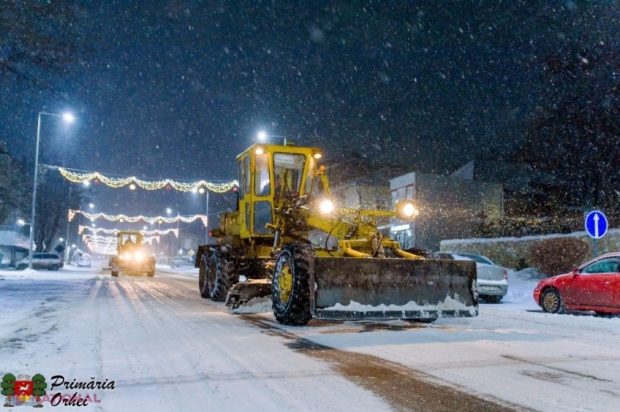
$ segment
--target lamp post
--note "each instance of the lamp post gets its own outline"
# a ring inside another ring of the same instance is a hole
[[[205,238],[205,242],[208,243],[209,241],[209,222],[210,224],[209,217],[209,190],[201,187],[198,191],[201,194],[205,193],[206,190],[206,212],[207,220]]]
[[[35,217],[36,199],[36,195],[38,168],[39,146],[40,139],[41,119],[42,115],[54,116],[62,118],[66,123],[72,123],[75,119],[73,115],[69,113],[59,114],[44,112],[38,112],[37,133],[35,155],[35,161],[34,180],[32,200],[31,217],[29,248],[29,269],[32,269],[33,255],[33,245],[34,227]]]
[[[283,138],[283,145],[285,145],[286,147],[287,142],[287,138],[286,136],[276,135],[267,134],[265,131],[259,131],[257,135],[259,141],[264,142],[269,138],[272,137]]]

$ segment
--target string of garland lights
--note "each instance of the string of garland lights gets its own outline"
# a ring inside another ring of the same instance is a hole
[[[79,235],[85,230],[89,230],[94,233],[114,234],[115,235],[117,234],[122,230],[116,229],[92,228],[92,227],[81,225],[79,225]],[[174,228],[175,229],[158,230],[160,229],[152,230],[140,230],[139,232],[144,235],[148,236],[155,235],[166,235],[172,232],[178,238],[178,229]]]
[[[104,176],[98,172],[83,172],[73,171],[65,168],[53,166],[47,166],[57,168],[61,175],[72,183],[82,183],[94,181],[95,186],[101,183],[113,188],[120,188],[129,185],[131,190],[135,190],[137,186],[146,190],[158,190],[162,189],[171,190],[171,188],[182,192],[195,192],[204,193],[205,189],[215,193],[224,193],[238,186],[238,181],[219,183],[208,182],[204,180],[189,182],[181,182],[170,179],[166,179],[154,181],[148,181],[140,179],[134,176],[118,178]]]
[[[74,210],[70,209],[68,213],[68,220],[72,221],[77,214],[81,214],[92,221],[101,218],[110,221],[114,221],[134,223],[139,221],[143,221],[149,223],[175,223],[179,221],[186,223],[191,223],[199,219],[202,220],[203,225],[207,228],[208,219],[207,215],[200,214],[191,216],[181,216],[167,217],[161,216],[153,217],[139,216],[113,215],[109,215],[102,213],[90,213],[79,210]]]
[[[116,250],[116,244],[117,242],[116,237],[106,236],[96,236],[85,233],[82,236],[82,241],[87,244],[93,244],[97,246],[108,246],[112,247]],[[152,246],[154,239],[159,243],[159,236],[145,236],[142,240],[143,243],[147,243]]]

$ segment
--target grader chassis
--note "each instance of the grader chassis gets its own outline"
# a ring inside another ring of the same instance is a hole
[[[224,302],[233,308],[254,298],[271,294],[274,315],[279,322],[289,325],[304,325],[313,317],[335,319],[422,319],[431,321],[439,317],[476,316],[478,312],[477,294],[475,290],[476,270],[474,262],[460,261],[432,260],[401,250],[399,243],[382,234],[377,228],[377,219],[396,218],[402,220],[414,220],[417,210],[411,201],[397,202],[394,211],[362,210],[346,210],[335,206],[324,167],[319,167],[320,148],[256,144],[237,157],[239,176],[236,212],[222,214],[220,228],[212,230],[212,236],[217,238],[217,244],[203,245],[198,248],[195,263],[199,269],[199,290],[202,297]]]

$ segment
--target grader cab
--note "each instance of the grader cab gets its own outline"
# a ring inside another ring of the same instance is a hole
[[[111,275],[116,277],[120,274],[127,276],[141,276],[145,275],[149,277],[153,277],[155,272],[155,259],[147,254],[143,247],[142,242],[143,238],[141,232],[119,232],[117,235],[117,254],[110,258]]]
[[[202,296],[235,307],[252,299],[270,294],[275,317],[281,324],[304,325],[313,317],[335,319],[420,319],[432,321],[438,317],[476,316],[478,312],[477,294],[475,290],[476,271],[475,262],[461,261],[429,260],[402,250],[397,242],[378,229],[377,220],[393,218],[404,220],[413,220],[418,212],[413,201],[404,201],[396,204],[393,211],[367,210],[347,210],[339,206],[331,194],[325,168],[318,165],[321,149],[289,145],[256,144],[237,157],[239,180],[236,212],[222,214],[220,228],[212,230],[212,236],[218,238],[217,244],[199,246],[195,262],[199,269],[199,290]]]

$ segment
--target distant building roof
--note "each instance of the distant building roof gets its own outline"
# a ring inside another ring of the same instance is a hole
[[[29,247],[29,239],[23,236],[16,232],[10,231],[4,231],[0,230],[0,245],[5,246],[17,246],[27,248]]]

